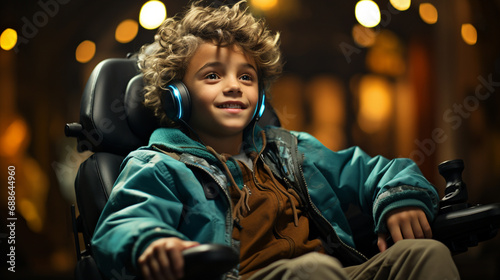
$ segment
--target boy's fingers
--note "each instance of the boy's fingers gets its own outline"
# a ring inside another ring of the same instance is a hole
[[[403,239],[403,236],[401,228],[399,224],[395,224],[391,223],[392,224],[388,224],[388,229],[391,236],[394,242],[396,242]]]
[[[146,265],[141,265],[140,267],[142,275],[145,280],[149,280],[153,279],[151,277],[151,273],[148,266]]]
[[[199,242],[191,241],[182,241],[177,239],[165,244],[166,253],[165,251],[166,258],[168,259],[167,275],[167,279],[178,279],[184,277],[184,258],[182,254],[182,251],[188,248],[193,247],[199,245]]]
[[[182,278],[184,275],[184,259],[182,255],[181,250],[176,248],[177,249],[169,250],[168,253],[168,257],[170,261],[171,267],[171,271],[176,277],[177,278]]]
[[[200,244],[198,242],[188,241],[183,241],[177,238],[164,238],[151,243],[139,258],[138,264],[145,280],[173,280],[182,278],[184,274],[184,258],[182,254],[183,250]]]
[[[141,266],[141,270],[145,279],[152,280],[161,280],[166,279],[163,274],[160,264],[158,263],[156,259],[152,258],[148,258]]]
[[[200,243],[195,241],[189,241],[185,242],[184,250],[185,249],[193,247],[200,245]]]
[[[400,227],[401,227],[401,231],[403,236],[403,239],[413,239],[415,238],[413,225],[412,224],[410,221],[406,221],[402,223]]]
[[[424,235],[423,229],[419,221],[414,221],[412,222],[413,234],[415,239],[421,239],[425,238],[425,233]]]
[[[387,248],[387,242],[386,240],[388,235],[386,234],[379,234],[378,236],[377,245],[379,249],[380,252],[384,252]]]
[[[421,213],[423,214],[419,216],[419,221],[425,238],[432,238],[432,229],[426,216],[425,213]]]
[[[157,275],[158,279],[174,279],[171,271],[170,270],[171,261],[169,259],[165,250],[158,250],[156,256],[156,261],[158,262],[159,266],[157,270]]]
[[[145,280],[150,280],[154,279],[152,275],[152,272],[150,266],[150,262],[151,260],[149,258],[152,253],[152,249],[148,248],[145,251],[138,260],[139,265],[143,276]]]

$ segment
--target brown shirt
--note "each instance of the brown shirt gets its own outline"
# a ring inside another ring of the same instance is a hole
[[[277,180],[273,177],[270,171],[261,160],[257,160],[252,171],[242,162],[238,161],[243,174],[244,187],[240,190],[235,186],[230,186],[230,193],[233,204],[236,209],[235,214],[235,225],[233,231],[233,239],[240,241],[240,274],[244,280],[249,277],[258,270],[278,260],[296,257],[312,251],[323,251],[320,239],[309,240],[309,219],[301,210],[301,200],[293,190],[289,191]]]

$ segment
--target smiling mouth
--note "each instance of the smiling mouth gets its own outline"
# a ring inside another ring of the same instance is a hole
[[[230,103],[226,103],[224,104],[218,105],[217,108],[226,109],[245,109],[246,107],[241,104]]]

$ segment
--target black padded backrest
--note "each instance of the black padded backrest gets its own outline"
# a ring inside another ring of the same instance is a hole
[[[81,220],[83,224],[82,232],[84,235],[84,240],[88,241],[92,236],[101,213],[109,197],[110,193],[115,181],[119,174],[120,166],[124,158],[123,156],[102,152],[94,154],[81,164],[75,182],[75,191]]]
[[[143,103],[144,101],[144,83],[142,74],[138,74],[129,81],[124,98],[124,107],[127,118],[127,121],[130,129],[134,135],[146,143],[152,133],[159,125],[157,119],[153,115],[150,109],[146,108]]]
[[[136,59],[107,59],[98,64],[93,71],[83,92],[80,111],[80,123],[83,129],[78,136],[78,147],[80,151],[87,150],[98,152],[102,151],[124,155],[137,148],[147,143],[150,133],[158,126],[156,119],[150,111],[143,108],[142,81],[131,79],[138,75],[139,72]],[[127,111],[132,112],[134,117],[150,125],[144,125],[140,127],[135,124],[132,128],[129,124],[138,121],[131,121]],[[141,116],[138,118],[136,112],[141,109],[136,109],[142,107]],[[131,103],[126,106],[125,99]],[[129,85],[130,80],[134,83]],[[134,130],[139,127],[138,132]],[[131,90],[128,94],[127,89]]]

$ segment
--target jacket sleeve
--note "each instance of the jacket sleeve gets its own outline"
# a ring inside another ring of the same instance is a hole
[[[175,188],[174,180],[165,163],[166,158],[157,153],[151,153],[146,156],[138,157],[128,156],[122,165],[122,170],[115,184],[109,199],[101,215],[92,239],[92,248],[96,262],[102,272],[110,278],[117,275],[132,275],[136,274],[136,261],[145,249],[149,245],[155,240],[165,237],[176,237],[187,240],[187,237],[178,232],[175,228],[182,217],[183,205],[180,198],[180,192]],[[172,159],[172,165],[181,163]]]
[[[351,203],[359,206],[364,213],[370,213],[373,217],[375,225],[375,232],[387,232],[385,221],[385,216],[387,212],[400,207],[415,206],[420,207],[426,214],[429,221],[433,220],[438,208],[439,197],[437,191],[424,177],[416,164],[410,159],[401,158],[389,160],[381,156],[370,157],[358,147],[354,147],[337,152],[332,151],[327,148],[311,135],[304,133],[297,133],[299,144],[299,150],[304,153],[304,166],[312,165],[312,170],[318,170],[332,188],[343,206]],[[311,178],[315,176],[310,174],[305,176]]]

